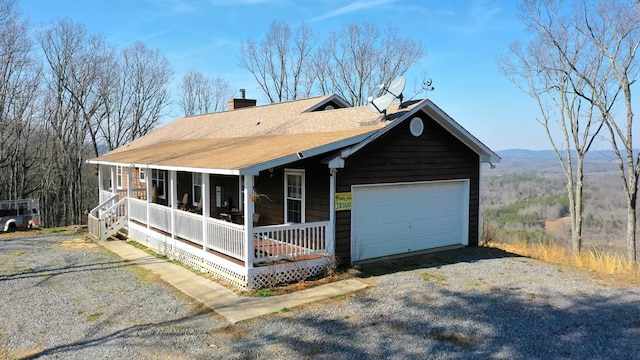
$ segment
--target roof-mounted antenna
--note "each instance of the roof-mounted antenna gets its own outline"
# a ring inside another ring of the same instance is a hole
[[[386,110],[396,98],[400,100],[400,107],[402,107],[403,97],[402,93],[404,89],[406,84],[406,80],[403,76],[399,76],[399,77],[392,81],[390,86],[388,88],[383,84],[380,85],[380,89],[386,93],[375,99],[373,97],[369,97],[369,101],[368,108],[373,112],[384,113],[386,117]]]
[[[400,100],[401,105],[403,101],[403,91],[406,85],[406,80],[403,76],[399,76],[399,77],[392,81],[389,87],[387,89],[382,83],[380,88],[391,94],[396,98]]]

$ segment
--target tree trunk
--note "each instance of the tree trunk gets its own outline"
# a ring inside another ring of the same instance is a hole
[[[582,247],[582,225],[583,221],[582,217],[583,211],[583,207],[582,203],[583,197],[583,165],[584,155],[578,154],[578,162],[576,170],[577,174],[576,175],[574,199],[572,219],[572,249],[574,254],[580,254]]]
[[[637,263],[636,238],[636,212],[637,190],[637,182],[635,178],[630,181],[631,185],[630,191],[627,203],[627,232],[626,236],[627,246],[627,256],[629,261],[633,263]]]

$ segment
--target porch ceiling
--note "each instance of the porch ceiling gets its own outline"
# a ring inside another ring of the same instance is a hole
[[[295,134],[274,135],[255,137],[214,138],[168,141],[128,150],[109,153],[91,161],[99,163],[114,163],[144,165],[149,164],[167,167],[240,170],[269,162],[301,152],[305,152],[314,149],[326,147],[326,151],[332,151],[342,142],[349,139],[360,140],[360,136],[377,130],[380,126],[341,131]],[[337,144],[333,148],[330,144]]]

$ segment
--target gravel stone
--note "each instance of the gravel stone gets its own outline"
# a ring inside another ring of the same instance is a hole
[[[28,236],[19,233],[13,237],[0,239],[0,358],[77,359],[361,359],[381,358],[394,359],[634,359],[640,351],[640,287],[610,282],[596,274],[561,266],[555,266],[493,249],[469,248],[362,265],[363,280],[372,286],[362,291],[233,325],[220,316],[194,302],[149,273],[129,264],[101,247],[86,241],[80,235]]]

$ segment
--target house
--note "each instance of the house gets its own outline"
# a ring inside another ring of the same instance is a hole
[[[394,103],[383,113],[374,113],[366,107],[352,107],[336,94],[256,107],[256,101],[243,98],[230,100],[228,111],[178,119],[128,144],[88,162],[98,165],[100,203],[89,215],[90,234],[102,240],[126,226],[129,237],[159,252],[245,289],[258,288],[318,275],[337,259],[346,265],[364,260],[457,244],[477,246],[480,233],[480,171],[482,163],[499,162],[499,157],[429,100]]]

